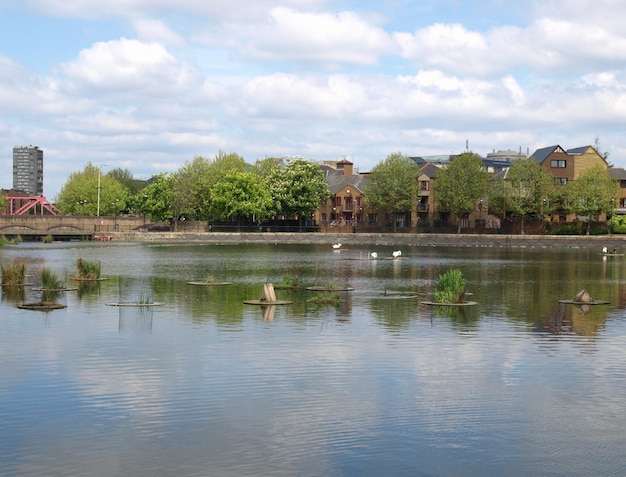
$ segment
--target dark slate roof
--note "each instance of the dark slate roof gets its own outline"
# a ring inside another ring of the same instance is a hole
[[[571,149],[570,149],[566,151],[568,154],[572,154],[574,155],[578,154],[582,154],[586,152],[591,146],[587,145],[589,146],[584,146]]]
[[[420,174],[424,174],[430,178],[433,179],[439,170],[439,167],[432,163],[426,163],[420,170]]]
[[[547,147],[539,149],[538,149],[530,156],[534,158],[536,162],[540,163],[540,164],[544,162],[544,160],[558,148],[560,148],[559,144],[552,146]]]
[[[349,186],[362,193],[367,182],[367,176],[359,175],[344,175],[343,169],[334,169],[331,167],[325,166],[321,166],[324,173],[327,184],[331,193],[334,194],[343,189],[344,187]]]
[[[608,171],[609,175],[614,178],[621,181],[626,179],[626,170],[622,168],[609,168]]]

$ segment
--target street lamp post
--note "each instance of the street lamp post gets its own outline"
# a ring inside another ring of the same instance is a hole
[[[97,196],[97,216],[100,216],[100,201],[101,181],[101,171],[102,167],[106,167],[107,166],[106,162],[98,167],[98,175]]]
[[[118,231],[117,230],[118,228],[117,219],[117,205],[119,201],[119,199],[116,199],[112,204],[114,208],[114,230]]]

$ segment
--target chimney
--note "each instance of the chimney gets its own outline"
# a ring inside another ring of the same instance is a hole
[[[350,176],[354,175],[353,172],[353,163],[344,158],[340,161],[337,162],[336,168],[343,171],[343,175],[346,176]]]

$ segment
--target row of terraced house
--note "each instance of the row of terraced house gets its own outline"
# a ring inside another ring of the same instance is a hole
[[[312,218],[322,231],[375,231],[395,229],[392,221],[396,219],[395,230],[406,231],[428,231],[447,228],[456,229],[458,219],[439,205],[433,185],[438,170],[454,160],[455,155],[411,157],[420,168],[417,178],[418,194],[416,206],[411,211],[399,216],[382,215],[368,207],[364,199],[364,192],[369,174],[355,172],[353,163],[345,159],[334,163],[327,163],[322,166],[332,197],[327,203],[320,206]],[[591,145],[566,150],[558,144],[537,150],[530,156],[554,177],[556,183],[563,184],[576,179],[590,168],[600,165],[620,183],[621,195],[613,214],[626,214],[626,169],[610,167],[605,158]],[[461,228],[467,231],[501,232],[503,228],[515,233],[513,220],[502,223],[500,217],[490,213],[487,202],[480,199],[473,213],[461,218]],[[528,157],[523,152],[509,151],[490,152],[483,160],[487,172],[492,175],[504,172],[514,160]],[[558,214],[548,219],[554,222],[565,222],[573,218],[563,214]]]

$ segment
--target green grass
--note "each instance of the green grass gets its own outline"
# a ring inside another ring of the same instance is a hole
[[[466,282],[460,270],[456,269],[452,269],[439,276],[439,281],[438,286],[434,294],[436,303],[462,303],[464,300]]]

